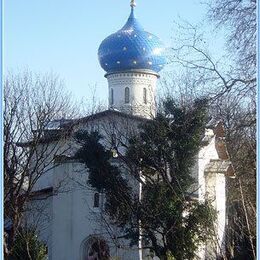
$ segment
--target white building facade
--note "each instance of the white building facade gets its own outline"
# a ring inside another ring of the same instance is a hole
[[[97,246],[102,248],[104,255],[109,255],[109,259],[133,260],[150,259],[145,251],[141,253],[137,247],[130,248],[127,241],[120,238],[120,233],[116,228],[111,226],[103,211],[104,197],[87,185],[88,172],[84,165],[70,158],[78,148],[72,137],[75,132],[81,129],[92,131],[97,129],[105,138],[105,145],[112,150],[115,145],[123,155],[124,149],[117,140],[126,140],[136,133],[140,123],[154,117],[156,113],[155,97],[156,93],[156,84],[160,71],[167,61],[164,55],[164,47],[161,41],[154,35],[145,31],[134,16],[135,1],[131,1],[131,14],[123,28],[105,39],[100,46],[98,55],[101,66],[106,72],[105,76],[108,80],[109,100],[109,109],[65,125],[65,129],[70,125],[71,137],[63,140],[61,147],[67,147],[66,152],[61,153],[55,152],[55,165],[41,177],[35,187],[34,196],[30,204],[31,210],[28,216],[28,222],[37,225],[41,239],[48,245],[48,260],[98,260],[96,253]],[[193,174],[197,181],[197,199],[203,201],[207,198],[211,198],[218,213],[216,227],[217,245],[205,245],[199,252],[199,259],[216,259],[216,254],[221,249],[224,237],[226,216],[225,211],[226,199],[225,192],[226,188],[225,181],[227,175],[232,177],[234,173],[227,154],[224,141],[223,126],[219,123],[208,127],[205,131],[204,144],[198,155],[197,161]]]

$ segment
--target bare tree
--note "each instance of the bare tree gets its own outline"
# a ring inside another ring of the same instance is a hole
[[[172,83],[167,79],[165,83],[167,91],[174,87],[175,94],[186,102],[199,96],[206,96],[211,98],[211,115],[225,123],[227,146],[237,174],[237,179],[228,181],[228,212],[229,218],[227,246],[229,253],[228,258],[245,255],[249,259],[255,259],[256,221],[256,97],[256,0],[215,0],[203,2],[208,5],[208,18],[215,26],[216,30],[225,29],[225,40],[226,52],[220,57],[216,58],[208,49],[206,41],[202,31],[187,22],[178,26],[181,36],[175,40],[175,44],[170,55],[172,63],[184,72],[180,81]],[[192,82],[192,84],[185,84],[185,82]]]
[[[5,210],[4,214],[5,220],[11,223],[8,238],[9,249],[11,249],[17,232],[22,223],[22,218],[26,209],[26,205],[33,193],[37,180],[52,168],[56,155],[61,155],[67,151],[69,147],[63,147],[66,140],[67,134],[63,127],[70,121],[64,118],[72,118],[75,114],[75,107],[72,102],[71,95],[64,90],[64,84],[53,74],[38,75],[27,72],[20,74],[15,74],[9,73],[6,77],[4,83],[4,166],[4,204]],[[10,253],[5,247],[6,254]]]
[[[251,78],[255,77],[256,69],[256,29],[257,25],[256,14],[256,0],[215,0],[209,2],[208,16],[210,20],[217,23],[217,27],[225,27],[228,31],[226,42],[233,59],[237,61],[239,66],[237,66],[241,73],[245,74],[249,76],[251,74]]]
[[[251,97],[253,99],[246,104],[240,102],[240,96],[229,95],[215,103],[214,112],[218,117],[222,119],[225,124],[227,134],[226,139],[231,158],[237,174],[237,178],[228,181],[228,207],[227,207],[229,222],[227,233],[227,248],[229,253],[229,257],[232,257],[240,255],[241,257],[245,256],[249,259],[256,257],[255,253],[256,231],[256,141],[255,114],[253,103],[256,101],[254,95]]]

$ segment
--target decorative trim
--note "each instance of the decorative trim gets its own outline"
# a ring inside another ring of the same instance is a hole
[[[117,74],[121,75],[122,74],[131,74],[131,73],[136,75],[137,74],[144,74],[153,75],[157,77],[158,78],[161,76],[157,73],[151,70],[126,70],[128,71],[123,71],[109,72],[104,75],[105,78],[106,76],[106,78],[111,75]]]

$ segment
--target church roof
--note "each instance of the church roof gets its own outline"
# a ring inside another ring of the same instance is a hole
[[[165,53],[165,48],[161,40],[156,36],[144,30],[144,29],[135,17],[134,10],[134,6],[132,6],[130,15],[125,25],[118,31],[112,34],[102,41],[98,51],[98,56],[101,67],[108,73],[133,70],[149,70],[157,73],[162,69],[166,62]]]
[[[59,124],[56,122],[59,120],[55,120],[55,124],[57,125],[57,128],[49,128],[49,125],[44,132],[44,136],[41,139],[37,144],[42,143],[47,143],[59,140],[60,138],[69,137],[75,126],[79,124],[85,123],[105,117],[118,117],[137,121],[144,122],[150,120],[143,117],[126,113],[119,111],[110,109],[108,110],[103,111],[93,114],[89,115],[85,117],[75,119],[67,120],[61,119]],[[29,146],[35,143],[32,141],[28,142],[18,143],[19,146]]]
[[[141,116],[135,115],[130,114],[126,113],[116,110],[112,109],[108,109],[88,116],[73,120],[73,124],[85,122],[92,120],[93,120],[104,117],[105,116],[119,116],[119,117],[131,119],[141,121],[147,121],[150,119],[147,119]]]
[[[109,110],[102,111],[88,116],[76,119],[71,120],[67,120],[61,119],[61,123],[56,125],[58,125],[57,129],[47,129],[44,135],[38,143],[49,143],[60,140],[61,138],[65,138],[70,137],[75,128],[74,127],[78,125],[82,124],[107,117],[114,117],[116,121],[119,118],[128,119],[137,121],[142,122],[146,122],[152,120],[143,117],[126,113],[116,110],[109,109]],[[229,161],[229,156],[225,140],[225,132],[223,122],[215,120],[212,120],[207,124],[206,129],[212,129],[214,134],[211,136],[205,136],[208,138],[203,137],[201,141],[201,146],[206,146],[212,139],[214,135],[216,138],[215,146],[220,160]],[[24,146],[29,146],[35,143],[32,142],[20,143],[17,145]],[[235,175],[234,171],[233,166],[229,166],[233,168],[232,169],[230,176],[234,177]]]

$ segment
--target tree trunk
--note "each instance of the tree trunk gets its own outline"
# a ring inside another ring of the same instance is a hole
[[[256,259],[255,249],[254,246],[253,239],[250,226],[248,216],[246,207],[244,197],[243,190],[240,178],[238,179],[239,183],[239,188],[241,196],[241,199],[242,203],[245,216],[246,223],[248,231],[250,243],[251,246],[254,259]]]

